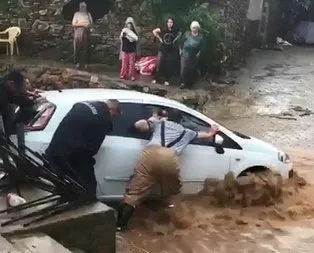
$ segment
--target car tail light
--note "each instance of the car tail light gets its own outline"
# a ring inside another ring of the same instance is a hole
[[[47,125],[53,114],[55,110],[55,106],[50,104],[50,105],[47,106],[41,109],[36,115],[25,127],[25,131],[39,131],[44,129]]]

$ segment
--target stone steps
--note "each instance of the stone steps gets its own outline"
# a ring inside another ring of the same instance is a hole
[[[22,253],[22,252],[16,249],[9,241],[4,238],[5,237],[0,236],[0,252],[3,253]]]
[[[14,236],[8,239],[8,240],[0,236],[0,252],[3,253],[73,253],[67,249],[49,236],[42,233],[38,233],[36,234],[27,235],[21,236]]]

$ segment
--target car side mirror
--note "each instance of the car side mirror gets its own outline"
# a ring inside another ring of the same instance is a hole
[[[224,152],[225,152],[223,147],[222,145],[224,140],[223,137],[222,137],[218,134],[216,134],[213,139],[216,152],[219,154],[224,154]]]
[[[218,145],[221,146],[222,145],[224,140],[223,137],[222,137],[218,134],[216,134],[214,139],[214,143],[218,146]]]

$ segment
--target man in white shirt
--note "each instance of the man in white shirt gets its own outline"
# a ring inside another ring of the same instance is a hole
[[[78,68],[82,67],[83,65],[86,70],[87,66],[89,45],[89,37],[90,29],[93,23],[93,20],[91,15],[87,10],[87,6],[85,2],[81,2],[79,7],[79,11],[75,13],[72,21],[72,25],[74,29],[74,53],[75,63],[77,67]]]

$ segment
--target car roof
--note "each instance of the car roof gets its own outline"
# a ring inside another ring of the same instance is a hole
[[[129,90],[110,89],[92,88],[88,88],[84,89],[65,89],[58,91],[59,90],[47,91],[44,93],[45,97],[51,102],[57,104],[72,104],[83,101],[90,100],[100,100],[115,99],[123,101],[123,100],[127,100],[142,101],[148,103],[159,103],[163,104],[170,105],[181,108],[188,108],[187,106],[174,100],[172,100],[162,97],[156,95]]]

